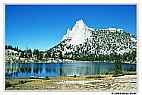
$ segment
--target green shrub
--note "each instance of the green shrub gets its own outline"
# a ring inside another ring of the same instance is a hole
[[[11,83],[6,81],[5,84],[5,88],[11,87],[12,85],[13,84],[9,84]]]
[[[47,80],[51,79],[47,76],[44,78]]]
[[[76,78],[78,76],[75,75],[72,77]]]

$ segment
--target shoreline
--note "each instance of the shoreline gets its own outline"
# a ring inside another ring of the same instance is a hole
[[[130,91],[136,92],[137,75],[126,75],[122,76],[114,77],[107,75],[109,76],[99,77],[89,77],[85,76],[81,77],[62,77],[50,78],[50,77],[47,79],[23,79],[5,79],[6,85],[6,90],[52,90],[57,91],[55,90],[64,91],[83,91],[103,91]]]
[[[39,62],[22,62],[18,64],[20,64],[23,63],[24,64],[25,63],[26,64],[26,63],[36,63],[36,64],[41,64],[41,63],[50,64],[52,63],[52,64],[60,64],[60,63],[65,63],[66,62],[66,63],[73,63],[73,62],[86,62],[87,63],[87,62],[98,62],[98,63],[112,63],[112,64],[115,64],[114,62],[111,61],[80,61],[80,60],[68,60],[68,59],[67,60],[63,60],[63,61],[56,61],[56,60],[53,60],[53,61],[46,61],[46,62],[39,61]],[[138,63],[124,62],[120,64],[137,64]],[[5,62],[6,64],[11,64],[10,62]],[[13,62],[12,64],[15,64],[16,62]],[[61,59],[60,59],[61,60]],[[18,63],[18,62],[17,62]]]

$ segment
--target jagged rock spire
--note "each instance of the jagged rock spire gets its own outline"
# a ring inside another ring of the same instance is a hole
[[[72,29],[70,31],[68,28],[66,35],[64,35],[63,40],[66,39],[70,39],[70,42],[68,44],[76,45],[81,44],[82,44],[88,36],[89,38],[91,34],[88,29],[89,29],[86,25],[82,19],[81,19],[77,21],[76,22]]]

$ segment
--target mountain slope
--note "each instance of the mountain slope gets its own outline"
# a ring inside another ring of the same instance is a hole
[[[51,54],[52,55],[59,57],[59,55],[66,56],[70,57],[74,55],[84,56],[93,55],[97,56],[102,55],[108,55],[116,53],[116,54],[123,55],[126,53],[131,53],[134,51],[136,51],[136,39],[122,29],[111,28],[105,29],[94,29],[90,28],[84,24],[83,20],[78,20],[70,31],[70,29],[68,29],[66,34],[65,34],[61,43],[54,47],[49,50],[49,51]]]

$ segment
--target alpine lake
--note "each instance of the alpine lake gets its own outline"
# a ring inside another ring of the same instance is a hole
[[[83,76],[100,75],[104,75],[113,74],[117,69],[118,65],[114,64],[116,63],[99,62],[85,62],[75,61],[77,62],[72,62],[54,63],[15,63],[11,64],[11,63],[5,65],[5,77],[8,78],[32,78],[30,77],[37,78],[53,77],[70,76]],[[119,64],[123,73],[132,72],[136,72],[136,64],[128,64],[124,63],[126,64]]]
[[[136,83],[137,78],[136,73],[136,64],[118,64],[106,62],[88,62],[77,61],[73,62],[53,63],[6,63],[5,68],[5,89],[8,90],[38,90],[59,91],[112,91],[110,92],[119,91],[124,91],[136,93]],[[119,76],[114,76],[114,74],[118,75]]]

